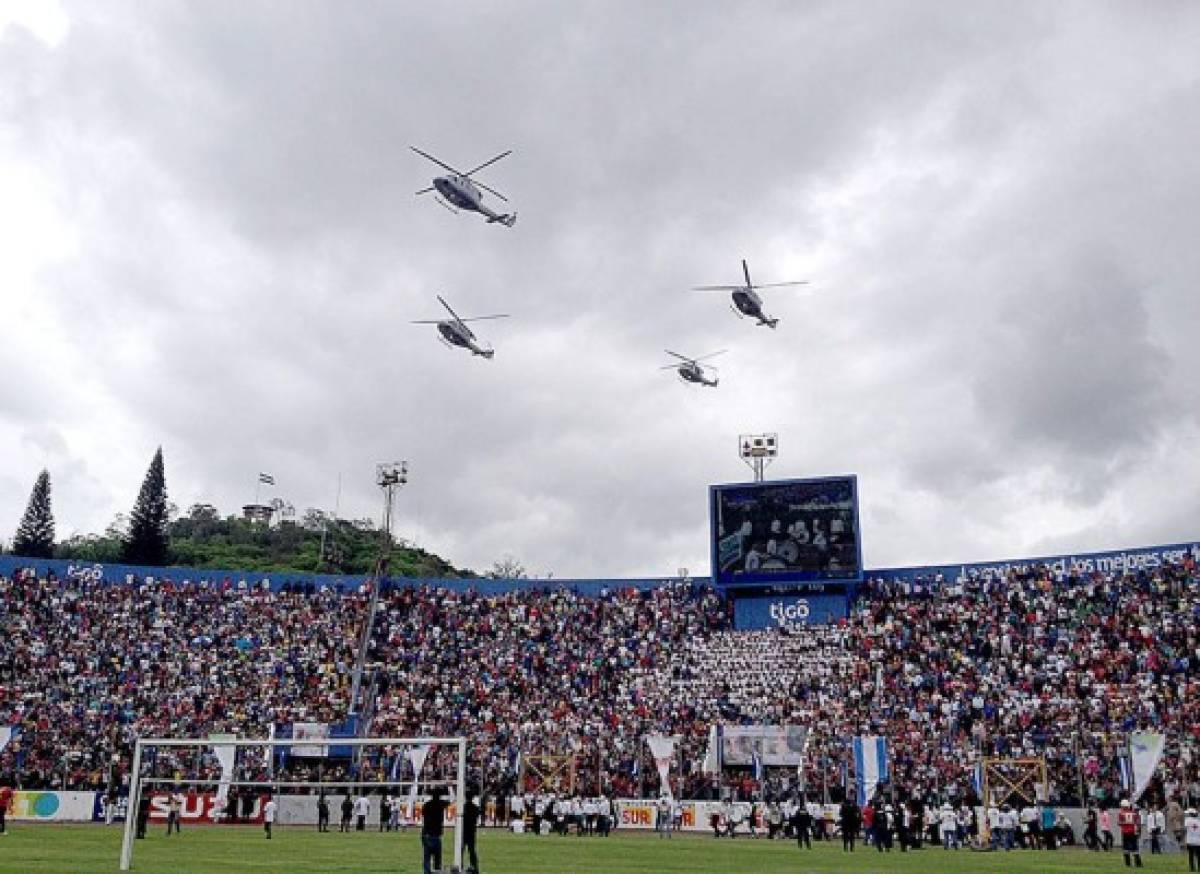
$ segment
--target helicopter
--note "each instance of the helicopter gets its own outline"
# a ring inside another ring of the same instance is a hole
[[[435,157],[411,145],[412,151],[449,171],[449,175],[436,177],[431,186],[416,192],[417,196],[436,191],[440,196],[437,201],[456,214],[459,210],[476,211],[486,217],[488,223],[500,223],[510,228],[516,223],[517,213],[498,213],[482,203],[484,190],[507,202],[506,196],[490,187],[469,177],[511,154],[512,150],[506,151],[473,169],[465,173],[454,168]]]
[[[474,354],[489,360],[494,357],[494,349],[481,343],[466,323],[474,321],[504,318],[509,317],[507,313],[461,319],[439,294],[437,299],[452,317],[451,319],[429,320],[414,320],[412,324],[435,324],[444,342],[449,346],[455,346],[468,349]]]
[[[664,370],[671,369],[677,370],[680,380],[709,387],[717,387],[720,377],[714,376],[710,378],[707,374],[708,370],[716,371],[715,366],[702,366],[699,362],[724,354],[728,350],[722,350],[696,358],[691,358],[674,352],[670,350],[664,350],[667,354],[679,359],[683,363],[672,363],[659,368]]]
[[[762,307],[762,301],[757,292],[759,289],[806,285],[808,281],[797,281],[756,285],[752,283],[746,262],[743,258],[742,263],[745,280],[745,285],[723,285],[694,287],[693,291],[723,291],[732,292],[733,308],[737,316],[756,318],[758,326],[776,327],[779,320],[766,315]]]

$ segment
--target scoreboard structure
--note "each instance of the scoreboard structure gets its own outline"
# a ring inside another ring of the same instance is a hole
[[[719,485],[710,486],[711,561],[713,583],[734,598],[735,627],[749,629],[828,623],[846,617],[851,600],[863,578],[857,480],[854,474],[816,478]]]

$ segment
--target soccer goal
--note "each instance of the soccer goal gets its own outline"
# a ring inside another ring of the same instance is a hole
[[[150,818],[185,815],[210,824],[263,822],[263,799],[269,794],[276,803],[276,824],[318,824],[317,799],[321,793],[392,794],[406,825],[420,820],[423,799],[434,786],[441,787],[452,807],[447,824],[454,827],[453,862],[456,870],[462,871],[463,821],[466,792],[466,738],[301,738],[242,739],[230,735],[205,738],[138,738],[134,748],[119,870],[130,871],[136,836]]]

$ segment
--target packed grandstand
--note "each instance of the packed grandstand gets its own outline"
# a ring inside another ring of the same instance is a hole
[[[0,754],[0,780],[23,789],[126,791],[135,737],[205,737],[217,731],[258,739],[301,723],[350,724],[373,736],[466,736],[471,744],[470,776],[492,799],[512,796],[531,757],[569,757],[577,792],[614,797],[653,797],[659,789],[645,737],[676,734],[682,740],[672,774],[676,798],[709,799],[723,788],[744,800],[808,796],[837,803],[847,784],[852,736],[878,735],[891,744],[892,782],[899,795],[960,801],[975,797],[974,766],[984,756],[1037,756],[1047,762],[1051,803],[1076,806],[1083,800],[1106,806],[1122,795],[1120,757],[1133,730],[1150,729],[1165,735],[1168,745],[1146,798],[1200,804],[1200,588],[1194,553],[1151,569],[1066,573],[1038,563],[935,580],[913,576],[867,579],[841,622],[755,631],[735,630],[732,601],[705,582],[675,581],[640,587],[613,585],[592,591],[528,581],[498,588],[392,582],[380,594],[360,707],[351,706],[352,671],[370,600],[370,582],[345,590],[308,584],[276,586],[208,574],[203,583],[149,578],[107,580],[98,574],[15,568],[0,579],[0,722],[9,741]],[[729,769],[719,776],[703,766],[711,727],[715,725],[782,724],[808,727],[804,768]],[[280,779],[280,771],[302,778],[388,781],[386,761],[322,762],[286,757],[274,762],[243,761],[241,779]],[[216,761],[201,756],[157,762],[161,773],[216,779]]]

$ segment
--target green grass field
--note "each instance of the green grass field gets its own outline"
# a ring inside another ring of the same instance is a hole
[[[742,839],[718,841],[703,835],[689,835],[666,841],[646,832],[617,834],[610,838],[534,837],[489,830],[481,834],[479,846],[483,874],[562,874],[627,874],[757,872],[767,874],[805,872],[920,872],[926,874],[941,872],[1096,872],[1125,870],[1120,853],[1091,854],[1081,850],[1000,853],[946,852],[938,848],[886,855],[862,848],[851,856],[832,844],[819,844],[811,851],[801,851],[791,842]],[[147,840],[137,841],[132,869],[140,874],[240,874],[246,872],[305,874],[336,872],[382,872],[401,874],[420,871],[420,840],[413,830],[403,834],[319,834],[308,828],[280,828],[269,843],[256,828],[198,827],[167,839],[159,827]],[[117,827],[14,824],[8,837],[0,838],[0,872],[18,874],[76,874],[117,871],[121,836]],[[1187,871],[1186,856],[1145,856],[1147,871]]]

